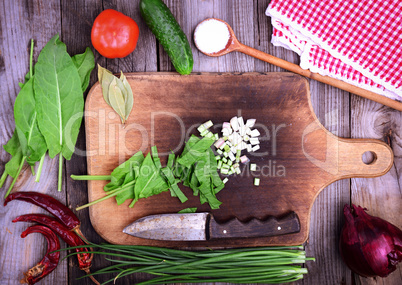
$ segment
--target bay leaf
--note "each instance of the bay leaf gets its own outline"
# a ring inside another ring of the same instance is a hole
[[[98,65],[98,79],[102,89],[102,93],[106,103],[113,108],[116,113],[118,113],[121,118],[122,123],[124,124],[130,114],[133,107],[133,93],[131,87],[122,71],[119,79],[115,76],[108,70]],[[123,104],[121,104],[120,100],[123,100]],[[110,91],[112,87],[114,90]]]
[[[109,101],[111,106],[116,112],[120,117],[123,124],[124,124],[126,120],[125,107],[125,101],[121,90],[117,85],[117,78],[114,78],[109,87]]]
[[[129,83],[123,73],[122,71],[121,73],[120,80],[122,83],[125,89],[125,107],[126,119],[127,121],[128,117],[130,114],[133,107],[133,94],[132,89]]]
[[[98,78],[99,82],[101,85],[102,92],[104,99],[109,106],[111,105],[109,99],[109,87],[111,83],[115,77],[110,71],[102,67],[98,64]]]

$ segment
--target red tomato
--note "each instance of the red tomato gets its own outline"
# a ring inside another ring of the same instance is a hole
[[[131,18],[118,11],[112,9],[108,9],[101,12],[97,17],[94,22],[91,33],[91,40],[94,47],[102,56],[109,58],[121,58],[126,56],[133,52],[136,47],[139,35],[139,29],[137,23]]]

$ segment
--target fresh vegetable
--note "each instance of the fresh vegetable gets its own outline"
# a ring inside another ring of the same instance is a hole
[[[307,269],[297,265],[316,259],[306,256],[302,246],[278,247],[268,247],[207,250],[203,251],[191,251],[145,246],[134,246],[105,244],[97,245],[89,242],[92,247],[100,249],[95,254],[103,255],[113,264],[91,274],[96,275],[116,273],[116,277],[106,281],[104,284],[115,282],[118,278],[139,272],[152,274],[158,276],[153,279],[138,283],[136,285],[153,284],[184,283],[212,283],[216,282],[233,283],[264,283],[268,284],[291,282],[302,279],[304,274],[307,274]]]
[[[84,104],[84,99],[81,84],[81,79],[77,69],[73,61],[67,52],[65,44],[60,41],[57,34],[45,46],[38,57],[38,61],[35,66],[35,77],[34,84],[36,108],[39,128],[46,141],[49,152],[49,156],[52,158],[59,154],[59,169],[58,190],[61,191],[63,158],[70,159],[73,153],[79,130],[81,123]]]
[[[131,112],[133,105],[133,93],[131,87],[122,71],[119,79],[106,69],[98,65],[98,79],[101,86],[104,99],[108,105],[112,107],[116,113],[120,116],[122,123],[124,124]]]
[[[103,188],[107,192],[106,196],[77,208],[79,210],[115,196],[118,204],[122,203],[128,199],[132,199],[131,208],[140,198],[145,198],[170,190],[172,196],[178,198],[184,203],[187,199],[177,185],[180,181],[186,186],[192,188],[194,195],[200,196],[201,203],[208,202],[212,209],[217,209],[221,203],[215,196],[225,186],[217,172],[217,164],[211,146],[215,140],[208,138],[201,139],[195,136],[191,136],[187,142],[181,155],[175,158],[174,153],[170,155],[166,167],[162,167],[157,151],[155,146],[151,148],[152,154],[148,154],[145,158],[141,151],[136,153],[128,160],[116,168],[110,175],[100,176],[78,176],[72,175],[72,179],[87,180],[112,180]]]
[[[0,179],[0,187],[2,187],[8,175],[14,178],[5,196],[9,195],[21,171],[25,161],[29,164],[34,175],[34,164],[40,161],[35,181],[39,182],[40,175],[47,150],[49,150],[49,155],[53,157],[60,152],[66,159],[70,159],[75,145],[82,117],[83,105],[83,92],[88,86],[90,73],[94,66],[94,57],[92,51],[87,48],[85,53],[76,55],[71,58],[66,51],[65,45],[60,41],[57,34],[47,44],[40,53],[37,65],[33,66],[33,40],[31,40],[30,65],[29,71],[25,77],[25,83],[20,83],[21,89],[14,104],[14,115],[16,128],[12,137],[3,148],[13,156],[5,166],[5,170]],[[60,155],[59,164],[59,190],[61,190],[62,158]]]
[[[167,53],[172,62],[172,63],[178,73],[183,74],[190,74],[193,68],[193,57],[190,45],[186,36],[178,23],[169,9],[162,0],[140,0],[140,11],[145,22]]]
[[[42,260],[24,274],[25,278],[20,283],[34,284],[36,283],[46,276],[56,268],[58,264],[60,256],[60,252],[58,251],[60,248],[60,244],[58,239],[55,233],[45,226],[39,225],[34,225],[27,228],[21,235],[22,239],[23,238],[32,233],[39,233],[43,234],[47,241],[48,246],[47,251],[45,255]]]
[[[121,58],[125,57],[134,51],[136,47],[139,35],[139,29],[137,23],[131,18],[118,11],[112,9],[108,9],[101,12],[94,21],[91,33],[91,40],[94,47],[102,56],[109,58]]]
[[[196,207],[191,207],[193,208],[186,208],[179,211],[177,212],[180,213],[195,213],[197,209]]]
[[[366,209],[354,205],[350,206],[346,204],[344,208],[345,223],[341,233],[340,244],[340,250],[342,258],[346,265],[354,272],[365,277],[372,277],[376,276],[385,277],[395,270],[398,263],[402,261],[402,231],[395,226],[380,218],[372,216],[366,213]]]

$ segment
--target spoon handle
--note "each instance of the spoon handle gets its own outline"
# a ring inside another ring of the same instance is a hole
[[[317,81],[333,86],[346,91],[363,97],[374,101],[393,108],[397,110],[402,111],[402,103],[396,101],[386,97],[370,91],[361,88],[337,79],[328,76],[324,76],[317,73],[314,73],[308,70],[303,69],[298,65],[276,57],[240,43],[236,49],[236,50],[243,53],[256,58],[287,70]]]

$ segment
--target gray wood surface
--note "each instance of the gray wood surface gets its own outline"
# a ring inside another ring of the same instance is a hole
[[[385,176],[369,179],[362,178],[339,181],[330,185],[320,193],[312,209],[310,235],[305,247],[308,255],[316,257],[316,262],[307,263],[309,274],[297,284],[363,284],[402,284],[401,266],[387,278],[360,278],[352,274],[342,261],[338,251],[339,235],[344,221],[342,212],[344,203],[352,203],[369,208],[369,213],[385,219],[401,228],[402,224],[401,216],[402,128],[402,113],[318,82],[310,81],[313,107],[317,116],[326,128],[340,137],[365,138],[374,138],[383,140],[391,146],[395,155],[394,167]],[[124,59],[105,59],[95,52],[96,62],[114,72],[171,71],[173,68],[166,54],[141,19],[137,0],[88,0],[76,1],[34,0],[30,1],[16,0],[0,0],[0,145],[4,145],[14,132],[13,103],[19,91],[18,82],[22,82],[29,66],[29,42],[31,38],[35,39],[35,62],[41,49],[54,34],[59,33],[70,54],[82,53],[90,45],[90,30],[94,19],[103,9],[112,8],[120,11],[133,18],[140,26],[140,37],[136,51]],[[192,40],[192,33],[197,23],[208,17],[216,17],[227,21],[232,27],[241,42],[297,64],[299,59],[294,53],[274,46],[270,42],[272,27],[269,19],[264,13],[269,1],[263,0],[232,1],[204,0],[165,0],[191,42],[194,55],[194,72],[222,72],[281,71],[278,68],[236,52],[219,58],[210,58],[197,51]],[[11,220],[21,214],[44,211],[26,203],[14,201],[6,207],[0,207],[0,284],[18,284],[25,271],[41,260],[46,248],[45,239],[36,233],[21,240],[20,233],[28,226],[23,223],[13,224]],[[87,201],[86,182],[72,181],[69,174],[86,174],[85,141],[85,130],[82,124],[76,151],[71,160],[66,162],[62,192],[57,192],[57,159],[46,157],[41,182],[35,183],[29,168],[25,167],[15,186],[15,191],[32,190],[47,193],[65,203],[73,209]],[[76,260],[72,258],[61,262],[55,271],[45,278],[40,284],[92,284],[89,279],[75,280],[84,274],[77,268]],[[98,243],[102,241],[90,224],[87,210],[76,212],[82,222],[82,229],[87,238]],[[135,275],[120,280],[115,284],[134,284],[149,277],[145,275]],[[0,172],[4,172],[4,166],[10,157],[1,147],[0,152]],[[93,270],[104,267],[108,263],[98,256],[94,261]],[[1,190],[0,203],[9,184],[10,178]],[[91,85],[96,82],[96,71],[91,75]],[[102,277],[103,282],[108,277]]]

